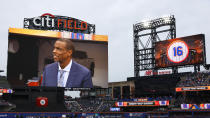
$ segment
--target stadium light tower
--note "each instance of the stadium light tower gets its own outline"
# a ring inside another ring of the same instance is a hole
[[[134,75],[135,77],[139,77],[140,75],[140,71],[150,70],[157,71],[157,68],[155,68],[155,53],[154,47],[156,42],[163,40],[166,40],[176,38],[176,31],[175,20],[174,15],[170,15],[166,16],[163,16],[163,17],[152,20],[144,21],[133,25],[133,29],[134,45]],[[162,33],[168,33],[165,39],[160,39],[160,37],[158,35]],[[156,29],[164,26],[168,27],[167,28],[167,29],[162,30],[158,30]],[[145,36],[149,37],[146,42],[146,44],[143,44],[143,38],[147,37]],[[173,73],[177,73],[178,71],[179,70],[175,67],[171,69],[173,69]],[[147,33],[141,34],[141,33],[146,30],[150,33]]]

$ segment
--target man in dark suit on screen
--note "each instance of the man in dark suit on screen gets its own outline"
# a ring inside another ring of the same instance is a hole
[[[72,55],[74,51],[74,47],[72,41],[68,39],[59,39],[55,42],[53,52],[53,57],[55,62],[46,66],[44,70],[43,75],[42,86],[57,87],[66,87],[70,88],[74,87],[79,88],[93,88],[91,73],[87,68],[79,64],[72,60]]]

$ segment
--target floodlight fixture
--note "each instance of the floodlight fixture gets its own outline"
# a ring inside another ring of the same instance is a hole
[[[174,17],[172,16],[174,15],[169,15],[171,16],[166,16],[162,17],[165,23],[169,23],[172,22]]]
[[[170,25],[176,22],[175,21],[174,15],[168,15],[170,16],[166,16],[152,20],[143,21],[134,25],[135,29],[141,31],[149,29],[152,29],[167,25]]]
[[[147,21],[143,22],[143,27],[147,28],[151,27],[151,21]]]
[[[170,17],[165,17],[163,18],[165,23],[169,23],[171,21]]]

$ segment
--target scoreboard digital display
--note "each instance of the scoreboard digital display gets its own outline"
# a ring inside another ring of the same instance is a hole
[[[161,68],[177,66],[191,65],[198,64],[204,64],[205,62],[205,43],[204,34],[198,34],[200,35],[196,35],[178,38],[162,41],[156,43],[155,46],[155,56],[156,68]]]

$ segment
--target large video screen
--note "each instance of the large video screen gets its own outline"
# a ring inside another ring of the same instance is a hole
[[[198,64],[204,64],[205,62],[205,41],[203,33],[198,35],[196,35],[178,38],[162,41],[156,43],[155,46],[155,56],[156,68],[163,68],[167,67],[180,66]]]
[[[108,41],[100,41],[100,39],[104,39],[105,35],[96,35],[66,32],[63,36],[63,32],[47,31],[35,30],[12,28],[9,29],[8,48],[8,56],[7,75],[7,79],[11,87],[39,86],[50,87],[55,87],[78,88],[108,88]],[[65,44],[65,42],[57,41],[60,39],[65,39],[69,40],[73,43],[74,49],[71,53],[66,50],[64,45],[63,50],[61,44]],[[61,62],[64,62],[68,56],[66,55],[71,55],[71,61],[65,64],[64,68],[61,68]],[[62,82],[60,82],[61,76],[60,69],[65,71]],[[73,35],[79,35],[79,36],[73,38],[69,36]]]

